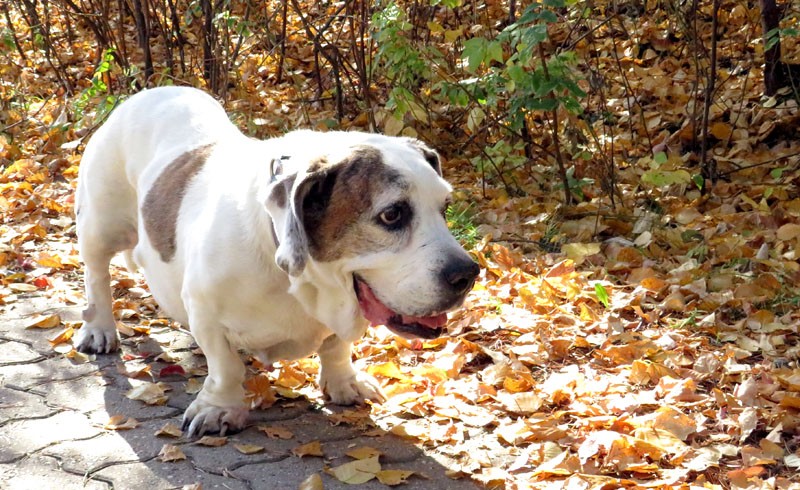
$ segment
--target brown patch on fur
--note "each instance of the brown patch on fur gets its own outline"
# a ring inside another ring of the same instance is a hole
[[[308,164],[307,172],[312,173],[319,171],[326,167],[330,165],[326,157],[320,157],[312,161]]]
[[[308,237],[310,254],[316,261],[331,261],[344,257],[387,248],[396,238],[375,226],[371,213],[374,198],[390,186],[408,187],[399,173],[384,163],[380,151],[372,147],[364,146],[356,149],[350,157],[319,172],[318,176],[311,175],[308,179],[315,179],[303,201],[303,223]]]
[[[177,223],[178,214],[188,185],[202,168],[211,152],[213,145],[209,144],[185,152],[165,167],[148,192],[142,206],[142,216],[146,232],[154,249],[159,252],[162,261],[167,262],[171,261],[175,254],[177,245],[176,241]]]

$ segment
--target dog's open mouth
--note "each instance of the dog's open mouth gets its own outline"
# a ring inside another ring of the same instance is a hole
[[[430,316],[413,316],[400,314],[390,309],[377,298],[368,284],[357,276],[354,276],[354,287],[362,313],[373,325],[385,325],[396,334],[409,338],[419,338],[430,339],[438,337],[444,330],[447,319],[446,312]]]

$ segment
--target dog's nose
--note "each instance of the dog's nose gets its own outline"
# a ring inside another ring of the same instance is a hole
[[[446,284],[450,287],[453,292],[460,295],[467,293],[471,289],[480,270],[478,264],[468,258],[464,259],[451,260],[442,271],[442,278]]]

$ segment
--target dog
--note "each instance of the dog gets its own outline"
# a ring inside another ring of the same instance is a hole
[[[449,232],[444,215],[452,188],[443,178],[438,154],[419,140],[357,132],[318,132],[301,129],[273,139],[257,140],[243,135],[229,120],[223,108],[210,95],[193,88],[163,87],[134,94],[112,113],[87,144],[81,164],[76,197],[76,225],[79,249],[84,263],[87,306],[73,344],[83,353],[111,353],[120,347],[112,310],[109,265],[115,253],[123,252],[130,268],[141,268],[155,300],[168,315],[188,328],[207,359],[208,373],[201,391],[185,412],[182,425],[190,437],[243,429],[247,418],[244,388],[245,368],[237,350],[246,349],[268,364],[318,353],[320,364],[318,383],[327,401],[344,405],[385,399],[377,382],[365,373],[357,372],[351,362],[351,346],[371,324],[384,326],[405,337],[433,338],[445,333],[446,313],[461,306],[480,269]]]

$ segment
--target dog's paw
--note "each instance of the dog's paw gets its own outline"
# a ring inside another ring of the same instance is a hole
[[[360,404],[367,400],[383,403],[386,399],[378,382],[373,377],[363,373],[352,373],[350,377],[336,378],[326,377],[323,372],[320,378],[320,387],[326,399],[338,405],[347,405]]]
[[[197,399],[185,411],[182,423],[182,427],[187,437],[192,438],[208,433],[218,433],[223,437],[226,433],[239,431],[244,428],[249,410],[243,405],[228,407],[219,407]]]
[[[118,350],[120,341],[115,326],[112,328],[93,328],[85,324],[79,329],[78,329],[73,340],[73,344],[79,352],[90,354],[101,354],[114,352]]]

